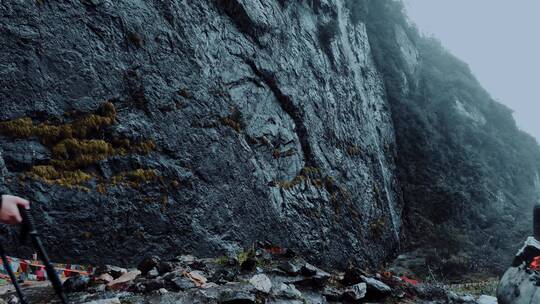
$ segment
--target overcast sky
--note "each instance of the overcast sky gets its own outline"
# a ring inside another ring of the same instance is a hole
[[[520,128],[535,136],[540,142],[540,0],[404,0],[410,18],[422,32],[439,38],[444,46],[455,55],[465,61],[479,80],[494,98],[514,110],[514,116]]]

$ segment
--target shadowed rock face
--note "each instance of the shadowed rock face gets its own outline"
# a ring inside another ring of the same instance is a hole
[[[344,267],[348,262],[374,266],[397,250],[402,210],[394,171],[395,137],[383,83],[375,67],[364,23],[354,20],[343,1],[127,1],[87,0],[55,2],[13,1],[0,4],[1,70],[0,84],[1,120],[6,122],[29,117],[36,130],[15,136],[5,124],[0,140],[10,191],[31,199],[44,237],[54,259],[131,264],[152,253],[165,256],[189,251],[202,256],[233,251],[262,239],[299,251],[317,263]],[[51,135],[38,130],[64,130],[90,117],[113,117],[101,110],[108,100],[114,105],[114,122],[88,126],[88,133]],[[65,160],[74,158],[80,161],[66,165]],[[65,139],[76,138],[66,147]]]
[[[344,267],[350,263],[374,267],[397,252],[401,235],[403,249],[420,264],[419,272],[429,269],[448,278],[472,271],[496,272],[507,267],[517,241],[530,230],[529,209],[540,196],[540,154],[536,140],[517,129],[510,110],[493,100],[474,77],[466,64],[449,54],[437,41],[423,37],[407,22],[399,2],[391,0],[286,0],[138,1],[84,0],[55,2],[12,1],[0,4],[0,99],[3,107],[0,113],[0,171],[10,192],[31,198],[44,238],[55,259],[82,263],[95,261],[129,266],[150,253],[166,257],[188,252],[201,256],[214,256],[234,252],[259,240],[298,251],[311,262],[328,267]],[[29,248],[18,248],[20,255],[30,253]]]

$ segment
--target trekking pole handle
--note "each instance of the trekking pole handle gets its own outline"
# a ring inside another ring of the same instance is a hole
[[[30,209],[26,209],[25,207],[19,205],[18,208],[20,213],[23,220],[23,225],[25,225],[27,230],[28,234],[37,234],[37,230],[35,228],[35,222],[33,217],[30,211]]]

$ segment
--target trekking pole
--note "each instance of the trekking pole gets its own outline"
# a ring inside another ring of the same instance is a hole
[[[48,256],[44,248],[38,233],[35,227],[34,220],[30,210],[23,207],[19,205],[19,210],[21,215],[23,219],[23,231],[30,236],[31,240],[33,246],[36,251],[39,258],[44,264],[48,279],[50,280],[57,295],[60,299],[62,304],[66,304],[68,303],[63,291],[62,283],[50,261]]]
[[[28,304],[28,303],[19,285],[10,263],[9,262],[2,244],[0,244],[0,253],[4,268],[8,274],[13,285],[20,300],[21,304]]]

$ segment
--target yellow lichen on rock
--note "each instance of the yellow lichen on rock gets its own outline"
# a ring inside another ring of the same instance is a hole
[[[31,118],[26,117],[4,122],[0,122],[0,133],[13,138],[22,138],[37,137],[44,145],[50,145],[62,140],[72,138],[86,138],[92,134],[100,131],[105,127],[113,124],[116,117],[116,111],[112,102],[108,102],[101,106],[98,112],[103,113],[103,115],[90,114],[83,117],[70,123],[56,125],[49,123],[43,123],[35,124]]]
[[[53,154],[54,158],[50,163],[56,167],[67,170],[86,167],[99,162],[115,154],[115,150],[111,144],[103,140],[90,140],[66,139],[53,146]]]
[[[70,187],[79,186],[91,180],[93,176],[80,170],[70,171],[58,171],[55,167],[48,165],[42,166],[34,166],[29,173],[29,177],[42,180],[43,181],[50,184],[55,184],[63,186]]]
[[[143,184],[151,182],[155,182],[161,179],[161,178],[154,169],[138,169],[136,170],[127,172],[123,172],[115,176],[111,179],[111,183],[116,185],[120,184],[129,185],[133,187],[137,187]]]
[[[144,140],[134,143],[126,138],[114,138],[110,140],[105,140],[107,128],[115,122],[117,113],[114,104],[110,102],[106,102],[94,113],[82,115],[77,113],[68,116],[80,116],[70,122],[62,124],[53,124],[48,122],[36,123],[30,118],[26,117],[8,121],[0,122],[0,134],[14,138],[29,138],[34,137],[51,149],[53,158],[47,164],[40,166],[34,166],[25,176],[42,180],[48,183],[71,187],[81,185],[96,177],[95,170],[88,168],[110,157],[117,155],[125,156],[131,154],[148,154],[156,149],[156,143],[152,140]],[[130,186],[136,186],[148,181],[156,181],[158,177],[154,170],[146,170],[141,169],[121,174],[110,181],[114,183],[121,181]]]
[[[25,117],[17,119],[9,121],[0,122],[0,132],[5,135],[18,138],[24,138],[32,136],[34,131],[34,124],[30,118]]]
[[[140,154],[148,154],[155,150],[157,146],[154,140],[145,140],[132,146],[132,150]]]

